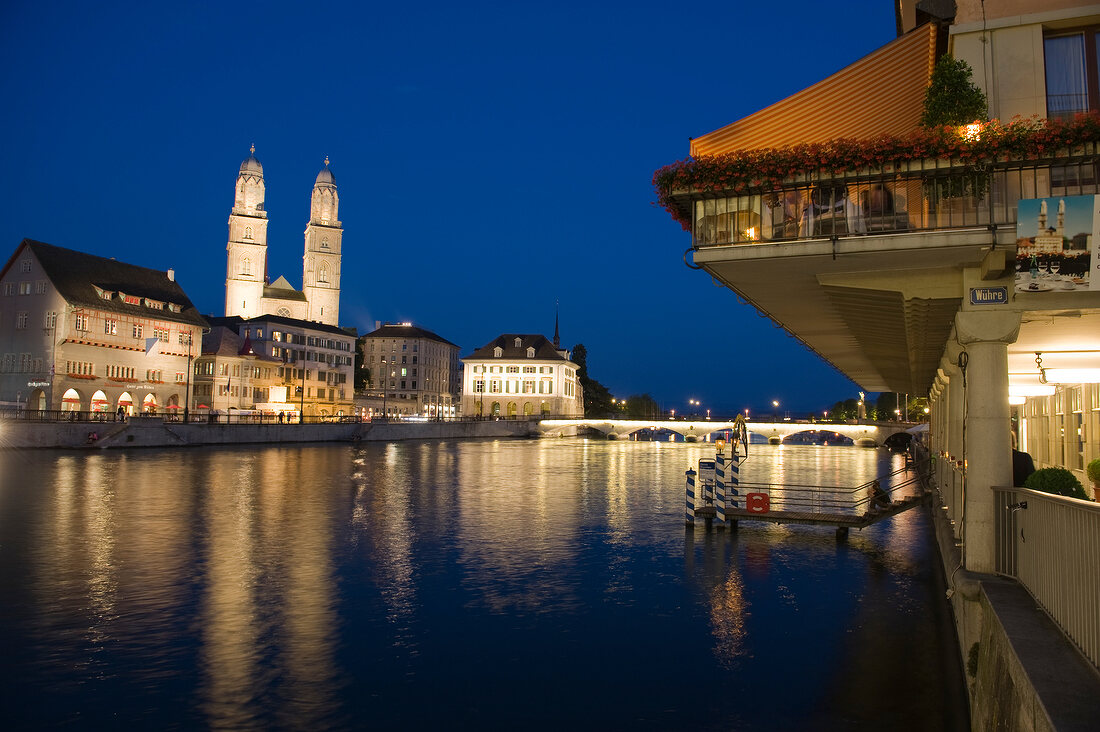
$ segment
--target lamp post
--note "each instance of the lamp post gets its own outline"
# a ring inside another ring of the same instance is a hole
[[[778,422],[778,408],[779,404],[778,400],[772,400],[773,408],[773,422]]]

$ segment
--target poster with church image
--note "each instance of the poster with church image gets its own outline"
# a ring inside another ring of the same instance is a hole
[[[1016,292],[1061,292],[1075,290],[1100,290],[1100,275],[1093,273],[1100,261],[1100,195],[1081,195],[1019,200],[1018,204],[1017,223]]]

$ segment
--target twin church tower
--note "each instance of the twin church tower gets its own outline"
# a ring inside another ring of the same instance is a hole
[[[312,194],[310,216],[305,232],[302,290],[295,290],[282,275],[269,284],[267,274],[267,214],[264,207],[265,189],[262,167],[252,146],[249,157],[241,164],[237,180],[234,205],[229,218],[225,315],[251,318],[263,315],[274,315],[338,326],[339,309],[342,226],[338,218],[338,196],[335,181],[326,156],[325,166],[317,176]]]

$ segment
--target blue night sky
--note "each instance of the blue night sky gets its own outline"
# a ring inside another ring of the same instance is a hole
[[[680,412],[692,397],[719,413],[742,409],[820,410],[857,392],[854,384],[681,260],[690,236],[652,201],[651,175],[659,167],[687,156],[688,140],[752,113],[825,77],[896,37],[892,1],[857,2],[826,12],[817,0],[770,3],[723,2],[391,3],[47,3],[12,0],[0,7],[0,140],[0,224],[8,254],[25,237],[175,273],[202,313],[223,314],[227,225],[238,168],[253,143],[264,168],[269,229],[268,273],[300,288],[303,239],[313,182],[327,154],[338,182],[344,235],[341,323],[367,333],[377,322],[411,321],[459,345],[463,356],[505,331],[552,334],[557,300],[564,345],[586,344],[590,374],[619,396],[646,392]]]

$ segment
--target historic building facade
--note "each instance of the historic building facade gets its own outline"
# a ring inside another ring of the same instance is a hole
[[[201,334],[208,324],[193,305],[170,271],[157,271],[24,238],[0,273],[0,403],[35,410],[112,413],[121,408],[125,414],[148,413],[172,414],[185,405],[191,385],[191,359],[198,354]]]
[[[262,165],[255,156],[253,146],[250,156],[241,164],[236,184],[234,204],[230,214],[227,261],[225,315],[249,318],[264,315],[274,315],[337,326],[339,321],[342,227],[338,214],[339,201],[335,179],[326,156],[325,166],[317,175],[311,198],[310,216],[305,231],[302,289],[296,291],[285,277],[279,276],[271,283],[267,271],[267,212],[265,208],[265,187]]]
[[[584,417],[582,389],[577,374],[578,365],[571,360],[571,352],[561,348],[557,335],[553,343],[544,336],[536,334],[503,334],[462,360],[464,366],[462,408],[465,416],[512,418],[527,416]]]
[[[275,381],[249,384],[253,390],[251,408],[264,412],[300,412],[308,418],[315,417],[349,416],[354,414],[354,351],[356,339],[355,331],[315,322],[272,315],[259,315],[248,319],[237,316],[210,319],[211,326],[224,326],[237,334],[243,347],[247,343],[247,355],[254,356],[258,362],[247,367],[261,369],[260,378],[269,364],[273,365]],[[229,384],[232,398],[231,374],[218,374],[222,381],[216,381],[219,387]],[[264,403],[256,399],[255,388],[266,390],[260,396],[268,400]]]
[[[384,324],[358,339],[363,366],[369,373],[365,391],[355,400],[366,416],[407,416],[416,415],[432,419],[449,419],[457,416],[461,400],[461,384],[462,378],[458,346],[432,332],[409,323]]]

